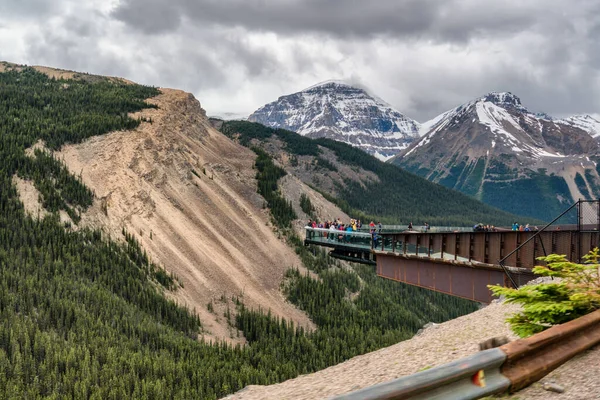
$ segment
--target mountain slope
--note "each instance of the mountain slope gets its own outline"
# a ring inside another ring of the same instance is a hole
[[[242,121],[231,121],[223,123],[221,129],[224,133],[247,146],[258,146],[270,153],[287,171],[323,193],[330,199],[340,205],[345,212],[356,217],[363,215],[362,219],[379,218],[384,222],[394,224],[422,223],[427,222],[433,225],[472,225],[478,222],[488,223],[496,225],[508,225],[515,216],[486,205],[460,193],[429,182],[392,165],[382,162],[354,147],[328,139],[310,139],[286,130],[269,128],[257,123]],[[337,215],[329,215],[332,220]]]
[[[232,337],[228,322],[221,317],[225,304],[217,299],[243,295],[247,307],[269,309],[273,314],[294,321],[297,325],[312,329],[314,325],[305,314],[286,301],[279,288],[288,267],[303,268],[295,252],[273,232],[268,211],[263,208],[263,198],[256,193],[256,181],[253,168],[256,155],[248,149],[233,142],[211,127],[200,104],[192,95],[178,90],[163,89],[147,101],[152,107],[131,114],[132,121],[140,121],[140,125],[130,130],[120,129],[104,135],[92,137],[81,143],[65,145],[53,155],[63,162],[66,170],[77,176],[95,194],[88,210],[59,211],[62,222],[79,229],[73,218],[82,218],[78,226],[102,230],[114,239],[123,240],[123,230],[130,232],[149,254],[152,260],[178,276],[183,285],[177,292],[167,294],[199,315],[204,325],[204,337],[239,342],[239,337]],[[117,78],[107,78],[43,67],[34,68],[45,75],[33,73],[34,69],[2,62],[1,69],[24,73],[31,71],[31,80],[41,80],[44,75],[57,79],[69,79],[55,85],[62,85],[66,96],[71,88],[75,97],[82,89],[72,83],[80,81],[90,85],[103,85],[107,82],[123,82]],[[12,179],[29,215],[42,218],[48,214],[47,205],[37,201],[44,197],[33,180],[14,175]],[[43,98],[39,101],[63,107],[65,99]],[[39,142],[27,151],[27,160],[35,158],[33,149],[45,149]],[[87,129],[79,129],[88,137],[95,127],[90,123]],[[24,96],[3,87],[7,96]],[[215,302],[216,313],[206,309],[209,302]],[[100,96],[90,97],[92,103],[107,100]],[[47,146],[54,146],[48,135]],[[31,112],[20,117],[23,121]]]
[[[258,122],[270,127],[287,129],[312,138],[328,138],[350,144],[382,159],[387,159],[406,147],[418,136],[419,124],[415,121],[408,118],[383,101],[368,94],[365,90],[335,81],[329,81],[314,86],[297,93],[280,97],[279,99],[260,108],[247,119],[252,122]]]
[[[420,140],[390,161],[429,180],[460,191],[496,207],[523,215],[548,220],[557,215],[576,199],[600,195],[600,180],[594,159],[598,153],[598,143],[585,131],[571,124],[559,123],[546,116],[532,113],[525,108],[518,97],[510,93],[491,93],[444,113],[423,125],[426,130]]]
[[[123,226],[135,236],[154,259],[181,279],[183,286],[176,294],[178,300],[199,313],[208,333],[220,339],[229,339],[227,321],[206,309],[206,304],[221,297],[242,296],[248,307],[269,309],[276,315],[290,319],[305,327],[313,326],[304,314],[285,301],[279,289],[285,271],[291,267],[301,267],[301,263],[291,248],[275,236],[261,197],[257,194],[253,166],[256,155],[251,151],[231,141],[210,126],[199,103],[192,95],[176,90],[162,89],[160,95],[149,100],[159,108],[144,110],[132,117],[149,120],[133,131],[113,133],[93,138],[81,144],[65,146],[58,155],[70,169],[81,174],[82,181],[94,191],[98,200],[90,212],[83,215],[84,223],[105,229],[115,236],[119,235]]]
[[[265,209],[280,186],[279,178],[285,175],[262,150],[257,157],[211,128],[198,102],[185,92],[158,89],[96,76],[65,76],[61,70],[55,80],[29,67],[0,65],[7,71],[0,73],[0,110],[11,110],[0,114],[0,316],[0,391],[6,398],[218,398],[247,386],[275,383],[326,367],[410,337],[427,321],[441,322],[477,309],[473,302],[378,278],[371,266],[343,266],[322,252],[303,247],[301,240],[288,235],[295,251],[289,250],[280,239],[288,232],[276,229],[269,220],[279,221],[275,209]],[[278,315],[294,309],[268,287],[278,280],[279,271],[294,261],[296,252],[312,274],[289,268],[282,290],[289,301],[306,311],[319,327],[312,331]],[[233,340],[243,335],[246,345],[206,342],[198,334],[214,331],[214,322],[222,323]],[[268,312],[248,309],[244,304],[261,307],[266,300],[282,308]],[[214,316],[214,320],[197,318],[205,309]],[[193,311],[177,305],[173,300],[197,307]],[[181,272],[178,280],[162,269]],[[215,302],[215,283],[222,292]]]

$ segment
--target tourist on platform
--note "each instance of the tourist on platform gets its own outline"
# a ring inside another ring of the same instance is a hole
[[[350,242],[352,237],[351,237],[350,233],[354,232],[353,231],[353,229],[351,225],[348,225],[346,228],[346,230],[347,234],[345,235],[346,243],[348,243]]]
[[[334,224],[332,223],[329,228],[330,233],[329,234],[329,240],[334,240],[335,238],[335,234],[336,228]]]
[[[373,231],[372,234],[373,246],[375,249],[378,245],[379,236],[378,235],[376,231]]]
[[[375,230],[375,225],[373,221],[371,221],[369,225],[369,230],[372,235]]]
[[[413,225],[411,221],[408,226],[408,230],[412,231],[413,229]]]

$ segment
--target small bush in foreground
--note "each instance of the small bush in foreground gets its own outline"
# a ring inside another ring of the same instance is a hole
[[[560,278],[560,280],[534,285],[524,286],[518,289],[507,288],[495,285],[488,286],[496,296],[505,296],[507,302],[523,304],[523,310],[507,319],[513,331],[521,337],[526,337],[544,330],[552,326],[564,323],[582,316],[600,308],[600,278],[599,249],[596,248],[582,258],[586,261],[582,264],[574,263],[567,260],[565,255],[552,254],[538,259],[546,262],[548,266],[537,266],[532,270],[536,275]]]

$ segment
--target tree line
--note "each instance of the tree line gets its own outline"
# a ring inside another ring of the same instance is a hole
[[[293,157],[308,156],[313,158],[313,169],[326,171],[334,175],[339,169],[339,165],[374,173],[378,178],[377,182],[364,183],[351,179],[344,179],[342,183],[337,185],[334,193],[314,181],[312,183],[326,198],[339,206],[348,214],[364,220],[376,219],[388,224],[406,224],[410,222],[420,223],[427,222],[431,225],[470,226],[480,222],[496,225],[509,225],[515,220],[515,216],[487,205],[461,193],[430,182],[392,164],[382,162],[361,150],[347,144],[324,138],[312,139],[287,130],[270,128],[257,123],[245,121],[227,121],[222,124],[221,131],[242,144],[262,148],[262,144],[274,137],[283,142],[283,149]],[[324,158],[325,150],[334,154],[336,159]]]
[[[150,260],[131,233],[122,231],[124,241],[118,242],[96,229],[67,230],[57,214],[62,209],[78,215],[90,205],[94,195],[49,152],[37,151],[30,158],[24,150],[42,139],[49,149],[114,130],[135,128],[141,121],[129,118],[127,114],[151,106],[144,100],[159,93],[155,88],[124,84],[100,78],[91,80],[55,80],[28,68],[0,73],[0,322],[0,392],[7,398],[79,398],[112,399],[132,398],[161,399],[218,398],[252,384],[271,384],[331,365],[348,358],[408,337],[424,322],[441,320],[473,310],[476,305],[378,279],[372,270],[357,268],[352,272],[343,272],[330,257],[313,252],[295,238],[289,238],[307,267],[322,275],[321,282],[291,270],[285,285],[286,296],[309,314],[319,328],[311,333],[265,311],[246,309],[241,301],[232,322],[249,340],[248,346],[204,342],[201,338],[203,328],[196,314],[168,299],[164,292],[177,289],[177,281]],[[43,218],[27,215],[11,180],[15,174],[33,180],[51,214]],[[264,153],[256,166],[265,197],[279,193],[275,183],[281,175]],[[274,217],[283,227],[291,215],[274,213]]]

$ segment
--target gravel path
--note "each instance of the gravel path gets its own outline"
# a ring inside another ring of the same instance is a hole
[[[353,358],[345,362],[315,373],[303,376],[274,385],[264,386],[250,386],[225,398],[231,400],[236,399],[322,399],[352,391],[378,383],[387,381],[425,369],[452,361],[476,353],[479,349],[478,344],[487,339],[498,336],[506,336],[512,340],[516,339],[505,322],[506,316],[518,310],[519,306],[494,303],[476,312],[441,324],[430,327],[414,338],[377,351]]]

